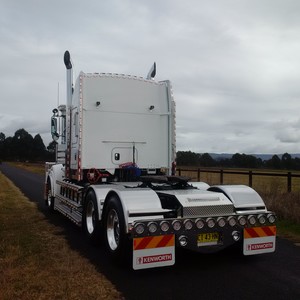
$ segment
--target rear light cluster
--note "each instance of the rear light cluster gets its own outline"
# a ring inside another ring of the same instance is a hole
[[[192,219],[187,219],[179,220],[181,219],[169,220],[155,221],[143,222],[139,222],[135,223],[133,227],[135,234],[139,235],[143,235],[145,233],[150,234],[154,234],[158,232],[166,233],[171,232],[188,231],[193,229],[197,230],[198,229],[207,228],[211,229],[217,227],[222,228],[226,226],[233,227],[237,225],[244,227],[245,226],[261,226],[269,224],[274,224],[276,220],[275,214],[270,213],[269,214],[249,215],[246,216],[242,215],[238,216],[220,217],[212,217]]]

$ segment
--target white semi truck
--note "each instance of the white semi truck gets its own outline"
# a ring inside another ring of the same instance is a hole
[[[245,256],[273,252],[276,238],[275,214],[268,211],[261,197],[251,187],[240,185],[222,185],[210,186],[203,182],[190,182],[187,177],[176,176],[175,163],[176,150],[175,121],[175,105],[170,81],[154,81],[156,68],[155,63],[146,78],[113,73],[80,73],[74,87],[70,55],[67,50],[63,58],[67,71],[67,103],[54,109],[51,121],[51,131],[53,139],[57,141],[56,162],[46,163],[45,186],[45,201],[49,209],[58,211],[83,228],[88,239],[94,243],[103,242],[112,259],[120,260],[125,259],[124,253],[131,253],[133,269],[141,269],[173,265],[175,261],[175,248],[180,247],[203,253],[214,252],[239,243]]]

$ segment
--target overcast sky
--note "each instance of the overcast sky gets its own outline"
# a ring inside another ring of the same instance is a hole
[[[51,141],[49,123],[52,109],[65,101],[65,68],[63,62],[63,52],[68,49],[71,53],[75,77],[81,72],[110,72],[146,76],[153,62],[157,63],[157,80],[171,79],[177,107],[177,150],[190,150],[195,152],[236,153],[300,153],[300,0],[188,0],[100,0],[91,1],[63,0],[0,0],[0,91],[0,132],[11,137],[17,129],[23,128],[33,135],[40,133],[46,145]]]

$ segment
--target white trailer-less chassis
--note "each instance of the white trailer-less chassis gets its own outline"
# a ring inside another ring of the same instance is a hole
[[[67,50],[64,59],[67,70],[67,103],[53,110],[51,121],[52,138],[57,141],[56,163],[46,163],[45,190],[45,201],[51,210],[57,210],[82,227],[89,240],[95,244],[102,238],[109,253],[116,260],[123,260],[128,252],[132,255],[132,265],[134,269],[140,269],[173,265],[175,261],[175,248],[180,247],[204,253],[217,251],[237,243],[242,243],[244,256],[271,252],[275,250],[276,227],[274,214],[268,211],[261,197],[252,189],[246,186],[210,186],[202,182],[188,182],[188,178],[175,176],[175,108],[170,81],[154,82],[155,64],[146,79],[138,77],[104,73],[88,74],[81,72],[73,90],[72,75],[72,66],[69,53]]]

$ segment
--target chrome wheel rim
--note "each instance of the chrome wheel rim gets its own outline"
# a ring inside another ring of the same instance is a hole
[[[94,203],[91,201],[89,201],[87,205],[86,214],[86,225],[88,233],[91,234],[93,233],[95,228],[96,214]]]
[[[52,198],[51,188],[48,188],[47,201],[48,206],[50,207],[51,206]]]
[[[107,220],[107,238],[108,244],[111,250],[115,251],[118,247],[120,242],[120,227],[118,215],[116,211],[116,210],[113,209],[109,211],[109,212]]]

